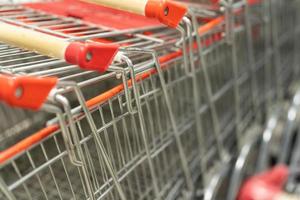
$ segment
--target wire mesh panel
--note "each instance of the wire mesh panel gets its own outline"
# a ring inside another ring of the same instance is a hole
[[[280,55],[277,59],[276,62],[280,63],[279,73],[282,74],[282,84],[284,88],[292,81],[291,77],[296,77],[292,74],[296,75],[295,68],[287,69],[283,67],[287,65],[292,66],[296,65],[294,63],[295,56],[297,45],[296,47],[297,42],[295,42],[297,35],[297,26],[291,24],[293,23],[297,24],[296,20],[298,15],[297,8],[297,1],[292,1],[287,4],[281,1],[274,3],[274,9],[272,13],[275,19],[273,23],[277,30],[277,31],[274,37],[274,43],[277,47]],[[279,16],[277,17],[274,16]]]
[[[183,141],[192,141],[189,136],[181,137],[187,130],[178,126],[185,126],[185,121],[191,118],[186,110],[182,107],[187,104],[186,99],[179,99],[177,109],[173,112],[168,90],[174,91],[171,96],[190,96],[189,90],[178,90],[177,86],[183,81],[182,87],[188,87],[184,80],[189,79],[183,67],[180,49],[171,43],[180,39],[180,34],[173,30],[159,28],[157,32],[153,32],[154,41],[149,42],[149,48],[155,48],[160,62],[166,62],[162,67],[171,70],[157,73],[153,70],[147,71],[147,65],[151,70],[155,66],[160,69],[151,52],[137,53],[141,50],[129,50],[128,57],[123,56],[124,61],[112,68],[112,73],[99,78],[95,77],[88,84],[83,80],[92,73],[84,73],[74,66],[70,66],[57,60],[58,64],[64,65],[71,70],[72,74],[67,73],[62,67],[51,70],[48,63],[39,65],[30,65],[26,67],[14,67],[10,61],[3,69],[16,73],[21,72],[30,75],[48,76],[55,75],[62,81],[72,80],[85,87],[81,89],[86,96],[92,95],[85,88],[93,88],[92,83],[102,85],[101,79],[111,78],[113,86],[120,81],[113,77],[122,75],[124,85],[119,85],[104,94],[109,94],[117,90],[113,95],[105,95],[98,97],[94,100],[90,111],[74,113],[75,121],[70,120],[68,128],[78,137],[79,144],[76,144],[76,154],[82,162],[79,168],[65,161],[65,157],[69,154],[63,146],[63,132],[50,133],[57,129],[50,126],[26,139],[34,144],[18,151],[18,156],[6,160],[2,167],[3,172],[7,170],[17,174],[2,178],[7,186],[4,190],[6,196],[17,199],[36,198],[83,198],[122,199],[126,197],[132,199],[149,199],[177,195],[174,189],[179,179],[183,179],[182,185],[187,188],[192,187],[189,165],[196,155],[196,151],[186,158],[184,150],[189,148],[189,143]],[[49,178],[56,190],[44,186],[46,179],[41,179],[40,176]],[[137,48],[140,40],[126,40],[131,48]],[[136,67],[141,68],[136,80],[127,81],[127,75],[135,77]],[[114,38],[125,38],[122,33],[113,33]],[[37,137],[42,137],[43,139],[32,142]],[[25,164],[18,163],[19,159],[24,160]],[[42,148],[43,156],[37,152]],[[21,164],[24,170],[18,170]],[[81,181],[74,182],[73,178]],[[102,96],[103,100],[96,100]],[[62,172],[57,176],[55,172]],[[123,68],[126,62],[128,67]],[[182,110],[187,114],[183,116]],[[74,175],[69,179],[70,173]],[[159,41],[164,41],[161,46]],[[141,64],[141,58],[145,61]],[[23,143],[23,139],[17,146]],[[164,163],[159,161],[165,159]],[[181,92],[188,92],[182,95]],[[64,91],[64,87],[59,89]],[[71,102],[73,98],[69,98]],[[21,183],[18,179],[22,179]]]

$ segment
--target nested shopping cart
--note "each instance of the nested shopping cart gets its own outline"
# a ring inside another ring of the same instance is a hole
[[[264,129],[258,129],[246,143],[242,149],[234,165],[229,183],[229,189],[227,192],[227,199],[256,199],[260,198],[267,199],[278,199],[282,200],[287,199],[300,199],[299,188],[299,166],[299,136],[298,127],[296,124],[299,119],[299,90],[295,93],[289,106],[285,103],[279,104],[273,107],[273,111],[268,120]],[[294,135],[295,142],[291,142],[287,147],[286,143],[291,140],[291,135]]]
[[[280,11],[280,7],[278,7],[271,2],[263,1],[262,2],[256,1],[246,5],[244,1],[238,1],[230,5],[223,4],[226,18],[228,31],[225,31],[228,37],[227,42],[231,45],[233,53],[233,64],[235,77],[244,77],[236,82],[234,91],[235,95],[234,100],[236,108],[232,111],[235,113],[236,127],[235,132],[243,139],[247,129],[246,127],[251,127],[257,122],[261,123],[261,115],[267,113],[272,101],[280,99],[282,95],[288,95],[288,89],[292,81],[291,74],[296,76],[295,69],[297,69],[297,63],[291,63],[288,69],[279,63],[276,68],[274,62],[282,53],[278,52],[279,48],[284,49],[283,45],[291,44],[298,45],[294,37],[298,34],[293,27],[284,30],[292,34],[279,44],[281,45],[276,46],[277,39],[273,36],[279,31],[285,29],[275,28],[271,23],[277,24],[278,22],[274,14],[270,13],[270,9]],[[226,167],[222,167],[210,182],[204,198],[207,199],[218,199],[225,195],[220,190],[227,191],[228,189],[226,182],[230,176],[232,165],[232,160],[228,159]],[[296,2],[292,2],[287,6],[291,15],[295,14],[297,5]],[[297,49],[291,49],[291,52],[286,54],[290,56],[287,61],[295,60]],[[239,75],[244,73],[245,76]],[[233,151],[230,155],[234,155]]]
[[[34,87],[45,87],[43,92],[35,97],[42,104],[48,98],[43,107],[47,112],[53,112],[58,116],[53,120],[48,122],[47,127],[28,137],[1,153],[3,163],[2,172],[10,172],[7,177],[2,177],[2,194],[11,199],[42,198],[48,198],[133,199],[164,198],[178,195],[178,188],[185,187],[192,191],[191,164],[198,152],[187,154],[191,149],[189,143],[195,142],[193,137],[189,137],[187,133],[193,134],[193,125],[186,127],[182,119],[189,120],[190,116],[182,116],[183,112],[192,114],[192,109],[184,110],[190,99],[178,99],[175,104],[171,102],[171,97],[182,96],[190,97],[188,83],[190,79],[189,74],[182,60],[183,52],[181,46],[186,36],[177,31],[159,27],[149,28],[150,36],[144,35],[147,30],[111,31],[99,31],[94,36],[86,34],[77,38],[81,40],[105,37],[112,39],[117,43],[125,43],[127,47],[119,57],[119,61],[108,68],[109,73],[98,77],[91,71],[84,72],[59,60],[55,60],[51,63],[43,61],[34,65],[30,56],[31,63],[20,66],[13,66],[13,61],[7,60],[7,66],[3,66],[3,81],[13,82],[12,88],[16,90],[12,99],[7,99],[11,104],[20,103],[19,98],[31,97],[32,92],[26,93],[28,84],[35,82]],[[37,16],[38,12],[21,8],[10,7],[6,10],[6,21],[13,22],[23,26],[32,27],[37,23],[45,25],[59,19],[63,24],[63,31],[71,31],[64,25],[71,20],[47,15]],[[111,90],[106,91],[102,94],[85,102],[86,95],[91,95],[87,88],[96,88],[105,81],[113,85]],[[28,101],[30,108],[38,108],[42,105],[35,105],[36,101]],[[54,34],[60,34],[60,28],[50,31]],[[34,28],[48,33],[50,29]],[[78,28],[78,21],[73,20]],[[54,75],[59,78],[48,78]],[[53,24],[57,28],[57,21]],[[145,47],[140,50],[139,45]],[[179,124],[184,127],[179,128]],[[41,149],[42,154],[38,153]]]

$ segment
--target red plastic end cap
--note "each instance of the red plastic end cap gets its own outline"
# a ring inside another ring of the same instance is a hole
[[[168,0],[149,0],[147,3],[145,10],[145,15],[150,18],[156,18],[162,23],[170,27],[175,28],[176,28],[186,13],[188,8],[184,5],[177,2],[172,1]]]
[[[251,178],[247,181],[245,183],[242,187],[239,194],[238,199],[239,200],[253,200],[260,199],[273,200],[282,192],[282,188],[284,185],[288,177],[288,172],[289,174],[288,168],[285,166],[281,165],[276,167],[269,171]]]
[[[86,43],[78,42],[72,42],[67,48],[65,54],[65,60],[70,63],[73,64],[79,65],[82,69],[92,70],[94,71],[105,72],[112,62],[114,57],[118,51],[119,47],[118,45],[112,44],[107,44],[87,42]]]
[[[220,0],[211,0],[211,3],[215,5],[216,4],[218,4]]]
[[[0,101],[3,101],[11,106],[16,107],[28,109],[37,110],[41,107],[46,100],[50,92],[55,86],[57,82],[57,78],[42,78],[30,76],[24,76],[16,77],[14,76],[0,75]]]
[[[248,0],[248,4],[251,5],[253,5],[258,4],[262,2],[262,0]]]

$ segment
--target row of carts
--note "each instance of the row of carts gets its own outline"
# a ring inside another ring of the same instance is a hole
[[[163,200],[300,200],[300,136],[299,123],[300,101],[300,12],[300,0],[190,0],[175,1],[161,0],[57,0],[31,3],[0,2],[0,200],[7,200]]]

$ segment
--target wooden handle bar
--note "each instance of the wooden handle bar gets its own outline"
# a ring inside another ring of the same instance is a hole
[[[35,51],[48,56],[55,57],[61,59],[65,59],[65,53],[67,46],[68,48],[69,43],[57,37],[46,34],[32,30],[9,24],[4,22],[0,22],[0,41],[8,44]]]
[[[103,72],[108,68],[118,50],[118,46],[111,44],[104,44],[92,42],[91,43],[85,42],[86,43],[78,42],[69,42],[55,36],[37,31],[29,29],[3,22],[0,22],[0,41],[8,44],[26,49],[33,51],[52,57],[63,59],[69,63],[79,65],[81,68]]]
[[[187,8],[185,5],[169,0],[80,0],[87,2],[96,4],[112,8],[129,12],[145,16],[151,18],[156,18],[162,23],[173,28],[177,27],[179,23],[187,12]]]

